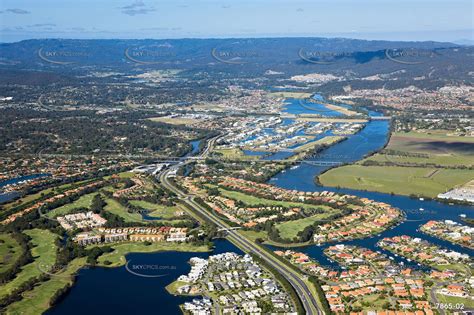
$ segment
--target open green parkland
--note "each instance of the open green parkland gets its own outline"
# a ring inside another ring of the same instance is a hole
[[[10,269],[11,267],[18,259],[22,254],[22,249],[19,243],[9,234],[0,234],[0,273],[4,272]]]
[[[31,290],[23,293],[24,299],[13,303],[8,306],[6,310],[6,314],[17,314],[34,315],[42,313],[51,307],[51,297],[55,295],[57,291],[72,285],[74,280],[73,277],[79,269],[85,266],[86,258],[77,258],[70,262],[67,267],[58,274],[56,274],[47,281],[43,282],[36,286]]]
[[[55,243],[59,236],[49,231],[49,230],[34,229],[25,231],[23,232],[31,237],[31,242],[34,246],[31,251],[34,261],[22,267],[21,270],[14,279],[7,283],[0,286],[0,298],[2,298],[9,294],[15,289],[33,278],[40,276],[42,272],[39,266],[53,266],[56,260],[57,247]]]
[[[281,238],[289,240],[293,240],[298,234],[300,232],[317,221],[327,218],[329,214],[334,214],[334,211],[330,213],[326,213],[318,214],[304,218],[285,222],[276,224],[276,227],[279,233]]]
[[[102,255],[97,260],[98,266],[109,267],[118,267],[126,264],[126,260],[125,256],[130,253],[148,253],[164,251],[196,252],[205,252],[210,250],[207,245],[198,246],[188,243],[159,242],[153,243],[136,243],[126,242],[128,243],[123,243],[112,245],[113,251]]]
[[[47,215],[50,218],[52,218],[70,213],[73,210],[79,208],[88,208],[91,206],[93,198],[97,195],[97,192],[93,193],[92,193],[81,196],[80,198],[75,201],[54,209],[48,212]]]
[[[340,187],[405,195],[413,194],[428,197],[435,197],[439,194],[456,187],[462,186],[474,178],[474,137],[452,135],[442,130],[420,132],[394,133],[385,149],[378,153],[365,159],[354,165],[350,165],[332,169],[320,175],[318,179],[321,184],[334,187]]]
[[[362,190],[374,191],[404,195],[416,194],[421,196],[434,197],[454,187],[465,183],[474,177],[474,170],[448,169],[424,168],[389,166],[373,166],[351,165],[330,170],[319,177],[319,180],[323,185],[336,187],[336,186]]]

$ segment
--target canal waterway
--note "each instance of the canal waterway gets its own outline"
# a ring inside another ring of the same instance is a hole
[[[128,272],[125,267],[113,268],[90,268],[80,270],[75,284],[67,295],[54,307],[45,313],[49,315],[64,314],[103,314],[104,309],[111,314],[155,313],[162,314],[180,314],[179,305],[193,298],[168,294],[165,287],[181,275],[189,273],[190,267],[188,262],[191,257],[199,257],[206,258],[210,255],[230,251],[242,254],[240,250],[227,240],[216,240],[214,252],[201,253],[166,252],[150,253],[131,253],[126,256],[127,260],[135,265],[158,265],[163,267],[159,271],[162,277],[141,277]],[[469,217],[473,217],[474,206],[451,205],[434,201],[428,201],[387,194],[349,189],[341,189],[321,186],[315,183],[315,177],[327,170],[329,166],[317,166],[307,162],[318,161],[350,163],[357,161],[369,154],[382,148],[388,140],[390,126],[388,121],[369,121],[358,134],[348,136],[347,140],[336,144],[292,168],[279,173],[270,179],[269,183],[286,189],[295,189],[303,191],[330,191],[357,196],[387,203],[404,211],[408,219],[397,226],[378,235],[363,239],[341,242],[344,244],[361,246],[386,253],[400,263],[415,267],[415,263],[393,255],[375,245],[381,238],[405,234],[424,239],[449,249],[473,255],[473,251],[418,232],[419,226],[430,220],[444,220],[448,219],[459,222],[459,214],[465,214]],[[300,101],[289,99],[285,111],[289,113],[316,113],[313,109],[319,110],[318,115],[335,117],[339,115],[327,109],[321,104],[309,103],[310,109],[301,106]],[[331,244],[320,246],[312,245],[295,249],[304,252],[324,265],[339,269],[338,264],[329,260],[322,251]],[[253,155],[264,155],[266,159],[279,159],[292,155],[288,151],[270,154],[266,152],[244,152]],[[191,154],[196,154],[199,149],[199,141],[194,141]],[[370,116],[380,116],[380,113],[370,112]],[[323,99],[316,95],[315,99],[323,103]],[[278,248],[270,246],[273,250]]]
[[[343,194],[348,194],[389,204],[402,210],[406,215],[406,220],[399,225],[378,235],[368,238],[343,242],[338,242],[338,244],[356,245],[383,252],[394,258],[398,262],[413,266],[415,264],[400,257],[395,257],[375,245],[381,238],[402,235],[407,235],[424,239],[445,248],[474,256],[474,251],[430,236],[420,232],[419,227],[430,220],[450,220],[462,223],[459,215],[465,215],[470,218],[474,217],[474,206],[449,204],[431,200],[421,200],[403,196],[341,188],[328,187],[320,185],[315,182],[316,177],[332,166],[313,166],[310,161],[320,161],[348,163],[357,161],[370,154],[384,147],[388,139],[390,128],[388,121],[380,120],[372,120],[357,134],[348,136],[348,139],[334,145],[305,161],[300,162],[297,166],[279,173],[269,180],[270,184],[283,188],[304,191],[330,191]],[[305,253],[317,260],[323,265],[338,267],[336,263],[329,261],[323,253],[323,249],[335,244],[325,244],[321,246],[312,245],[304,247],[298,247],[297,250]],[[286,108],[296,108],[301,101],[290,100],[291,105]],[[370,116],[380,116],[380,113],[370,111]],[[298,113],[310,113],[311,110],[302,111],[300,108]],[[325,116],[325,112],[318,113]]]

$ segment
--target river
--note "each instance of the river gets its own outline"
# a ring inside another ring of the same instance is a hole
[[[330,191],[362,197],[389,204],[406,212],[407,220],[394,228],[373,237],[341,243],[351,245],[357,245],[387,253],[375,245],[381,238],[399,235],[407,235],[424,239],[449,249],[474,256],[474,251],[427,235],[418,231],[419,226],[430,220],[451,220],[461,223],[459,214],[465,214],[469,217],[473,217],[474,206],[451,205],[435,201],[429,201],[414,199],[408,197],[375,192],[362,191],[351,189],[341,189],[322,186],[315,183],[315,177],[327,170],[330,166],[317,166],[309,164],[303,161],[295,168],[288,169],[276,175],[269,180],[270,184],[287,189],[294,189],[302,191]],[[359,133],[348,137],[348,139],[332,146],[306,162],[314,160],[320,161],[355,162],[367,155],[382,148],[388,140],[389,130],[389,121],[369,121]],[[339,267],[331,261],[321,252],[327,247],[334,244],[326,244],[322,246],[312,245],[296,249],[317,260],[323,265],[329,265],[333,267]],[[296,100],[289,100],[292,105],[286,107],[295,110],[300,102]],[[394,257],[396,261],[410,265],[414,265],[400,257]],[[305,112],[300,108],[298,113],[311,113],[310,109]],[[370,112],[370,116],[378,116],[381,114],[374,112]],[[325,115],[324,110],[318,114]]]
[[[63,314],[104,314],[104,309],[109,314],[155,313],[164,314],[180,314],[179,305],[193,298],[170,295],[164,288],[180,275],[187,274],[190,268],[188,262],[191,257],[207,257],[211,254],[233,251],[240,254],[243,252],[226,240],[216,240],[213,253],[185,253],[181,252],[135,253],[128,254],[125,258],[135,264],[169,266],[163,277],[153,278],[140,277],[127,272],[126,267],[114,268],[95,268],[83,269],[79,272],[76,283],[60,303],[45,313],[50,315]],[[339,189],[320,186],[314,183],[314,177],[326,170],[328,166],[316,166],[302,162],[297,167],[285,170],[271,178],[269,183],[287,189],[296,189],[304,191],[321,191],[325,190],[365,197],[390,204],[403,210],[407,215],[407,220],[394,228],[373,237],[343,243],[366,247],[392,255],[376,246],[377,241],[384,237],[404,234],[422,238],[439,245],[473,256],[473,251],[423,234],[417,230],[420,225],[431,219],[449,219],[459,222],[459,214],[466,214],[472,218],[474,207],[450,205],[434,201],[423,201],[402,196],[348,189]],[[387,141],[389,133],[389,121],[371,121],[357,134],[349,136],[347,140],[334,145],[308,160],[326,161],[351,162],[359,160],[366,155],[383,147]],[[304,252],[324,265],[339,268],[338,264],[328,260],[322,252],[329,244],[322,246],[312,245],[295,249]],[[290,99],[286,110],[302,112],[297,107],[300,101]],[[414,263],[399,257],[393,257],[399,262],[414,266]],[[287,152],[273,154],[266,158],[280,158],[286,156]],[[199,141],[193,142],[193,153],[198,151]],[[372,116],[380,115],[371,111]]]
[[[2,192],[3,187],[7,186],[8,185],[12,185],[17,184],[21,182],[30,180],[42,177],[46,177],[51,175],[49,174],[31,174],[10,179],[0,182],[0,204],[6,202],[10,201],[16,198],[21,195],[17,192]]]

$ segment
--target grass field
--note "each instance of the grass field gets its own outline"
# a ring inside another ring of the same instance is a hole
[[[222,158],[224,159],[235,160],[244,160],[242,161],[248,160],[252,160],[259,159],[259,156],[255,156],[245,155],[243,151],[242,150],[237,148],[232,148],[234,149],[218,149],[213,151],[213,152],[220,153],[222,154]]]
[[[119,178],[131,178],[135,176],[136,174],[132,172],[124,171],[126,172],[122,172],[117,174]],[[111,175],[107,175],[109,176],[104,176],[104,179],[108,180],[109,179],[113,176]]]
[[[319,180],[323,185],[334,186],[405,195],[413,194],[422,196],[433,197],[448,190],[465,184],[474,178],[474,170],[468,170],[454,169],[458,166],[474,166],[474,137],[456,136],[444,130],[432,130],[428,131],[415,131],[404,133],[399,132],[393,133],[385,150],[367,158],[354,165],[332,169],[320,176]],[[389,166],[361,165],[369,161],[392,164]],[[434,168],[430,164],[442,167],[438,169]]]
[[[389,144],[387,149],[410,152],[438,154],[463,155],[474,155],[474,137],[456,136],[448,135],[445,131],[437,130],[433,131],[427,132],[416,132],[400,133],[400,132],[392,134]]]
[[[474,300],[466,298],[456,297],[447,296],[439,294],[436,294],[436,295],[438,299],[439,303],[444,303],[450,305],[455,308],[457,307],[455,306],[459,306],[458,311],[461,311],[461,308],[466,309],[473,309],[474,307]],[[453,309],[454,312],[457,309]]]
[[[34,246],[31,250],[34,262],[23,266],[21,271],[16,276],[13,280],[4,285],[0,286],[0,299],[30,279],[38,276],[42,273],[40,270],[41,266],[51,266],[55,263],[57,248],[55,244],[55,241],[59,236],[47,230],[34,229],[25,231],[23,232],[32,238],[32,243]]]
[[[15,314],[34,315],[43,313],[49,308],[51,299],[57,291],[73,283],[73,276],[79,269],[85,265],[86,258],[77,258],[68,264],[67,268],[56,276],[52,276],[51,279],[36,286],[30,291],[25,292],[23,295],[23,299],[8,306],[6,310],[6,314]]]
[[[145,245],[145,243],[123,243],[115,245],[111,245],[114,251],[110,253],[106,253],[98,258],[98,265],[110,267],[116,267],[121,266],[126,264],[125,256],[129,253],[146,253],[162,251],[170,251],[193,252],[205,252],[210,250],[207,246],[198,246],[187,243],[161,242],[156,242],[149,245]],[[111,263],[107,265],[103,262],[107,261]]]
[[[183,281],[179,281],[178,280],[174,281],[165,287],[165,288],[168,292],[169,293],[173,295],[177,295],[177,289],[184,285],[187,285],[188,283]]]
[[[10,269],[14,263],[18,260],[18,258],[22,255],[23,251],[19,243],[13,238],[12,238],[10,234],[0,234],[0,274]]]
[[[472,166],[474,165],[474,156],[461,155],[451,154],[431,154],[427,157],[406,156],[396,155],[381,154],[377,154],[370,157],[363,161],[375,161],[383,163],[386,162],[390,162],[395,163],[399,165],[414,164],[424,165],[425,164],[430,164],[439,165],[447,167],[454,167],[459,165]]]
[[[253,241],[254,241],[259,238],[266,240],[267,238],[267,232],[265,231],[244,230],[243,230],[239,230],[238,233],[243,235]]]
[[[144,209],[153,211],[147,216],[163,219],[158,222],[171,225],[184,221],[180,219],[174,220],[171,218],[175,216],[175,212],[180,208],[176,207],[168,207],[161,205],[151,203],[144,201],[139,201],[133,200],[129,202],[140,207]],[[104,210],[114,214],[124,219],[125,222],[134,222],[149,223],[153,221],[143,219],[141,213],[129,213],[126,208],[114,199],[105,199],[107,204],[104,209]]]
[[[389,167],[374,166],[366,167],[358,165],[352,165],[332,169],[318,177],[320,181],[323,185],[345,187],[354,189],[375,191],[405,195],[416,194],[430,197],[434,197],[441,193],[458,185],[461,185],[474,178],[474,170],[441,169],[414,167],[410,167],[388,166]]]
[[[383,310],[384,303],[385,304],[388,300],[389,299],[383,297],[383,295],[379,294],[368,294],[370,295],[366,295],[361,298],[357,299],[352,305],[361,307],[366,310]],[[369,306],[364,306],[364,304]]]
[[[189,125],[194,124],[200,121],[200,120],[189,118],[170,117],[164,116],[166,117],[160,117],[148,118],[151,120],[155,122],[160,122],[175,125]]]
[[[50,218],[55,218],[55,217],[64,215],[69,213],[73,210],[79,208],[88,208],[91,206],[93,198],[97,195],[97,191],[93,193],[87,194],[80,197],[75,201],[71,203],[66,204],[60,207],[54,209],[48,212],[47,215]]]
[[[474,166],[474,137],[454,136],[442,130],[435,130],[427,132],[420,132],[396,133],[392,134],[390,141],[386,149],[396,151],[395,154],[390,154],[380,153],[366,159],[371,161],[418,164],[434,164],[448,167],[460,165],[465,166]],[[417,154],[422,154],[426,156],[403,156],[406,154],[398,154],[398,152],[404,152],[410,155]]]
[[[284,222],[276,224],[276,228],[278,229],[281,238],[289,240],[293,240],[297,236],[299,232],[304,230],[308,226],[312,225],[316,221],[326,218],[329,214],[333,214],[334,212],[330,213],[318,214],[305,218]]]
[[[137,213],[129,213],[125,207],[120,204],[120,203],[113,199],[107,199],[104,201],[108,204],[104,207],[104,210],[114,214],[124,219],[125,222],[143,222],[143,220],[141,214]]]
[[[165,219],[169,219],[173,217],[175,217],[175,212],[179,209],[176,207],[169,207],[157,204],[152,203],[145,201],[133,200],[129,202],[131,203],[131,204],[142,208],[150,211],[149,216],[153,217],[157,217]]]

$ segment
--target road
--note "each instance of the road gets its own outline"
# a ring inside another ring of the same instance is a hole
[[[440,307],[440,303],[438,299],[437,300],[436,292],[439,288],[447,284],[449,282],[437,282],[436,284],[435,282],[430,292],[430,296],[432,301],[437,307],[437,309],[440,314],[440,315],[444,315],[446,314],[444,308]]]
[[[250,241],[235,230],[230,229],[230,226],[205,209],[194,200],[194,196],[188,195],[175,186],[168,178],[169,173],[174,171],[177,168],[189,162],[184,160],[182,163],[174,165],[160,174],[159,179],[163,186],[172,191],[186,204],[210,222],[214,223],[218,228],[229,229],[227,238],[245,252],[254,254],[264,260],[270,266],[283,276],[293,287],[300,298],[306,313],[307,314],[325,314],[323,310],[320,308],[306,283],[301,279],[301,275],[258,245]],[[205,156],[212,148],[217,138],[209,139],[207,147],[200,155]]]

